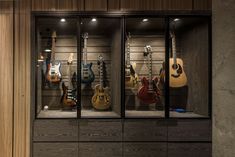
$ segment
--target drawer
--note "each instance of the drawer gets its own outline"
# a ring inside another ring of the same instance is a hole
[[[212,148],[211,143],[168,143],[168,157],[212,157]]]
[[[167,139],[167,124],[166,120],[142,120],[138,119],[136,120],[125,120],[124,125],[124,141],[166,141]]]
[[[96,143],[88,142],[90,143],[82,142],[84,143],[79,143],[78,152],[78,156],[81,157],[122,157],[122,143],[102,142],[94,142]]]
[[[79,121],[79,141],[122,141],[122,124],[121,120],[83,120]]]
[[[33,146],[33,157],[78,157],[78,143],[34,143]]]
[[[180,119],[176,120],[169,120],[168,125],[168,140],[171,141],[211,141],[212,132],[211,125],[211,120],[209,120],[197,119],[198,120],[190,119],[178,120]]]
[[[141,143],[142,142],[136,143],[132,143],[133,142],[129,143],[125,143],[124,146],[124,157],[167,157],[167,143],[152,143],[147,142]]]
[[[35,122],[34,120],[34,124],[33,131],[34,129],[33,136],[33,140],[36,141],[78,141],[78,124],[77,120],[36,120]]]

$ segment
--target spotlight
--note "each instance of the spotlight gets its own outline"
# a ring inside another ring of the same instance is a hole
[[[179,18],[175,18],[174,21],[175,22],[179,21],[180,19]]]
[[[146,18],[141,21],[144,22],[150,21]]]
[[[65,18],[61,18],[60,21],[61,22],[66,22],[66,19]]]
[[[93,19],[90,21],[95,22],[98,20],[96,18],[91,18]]]
[[[51,52],[51,49],[48,49],[48,48],[43,51],[47,52]]]

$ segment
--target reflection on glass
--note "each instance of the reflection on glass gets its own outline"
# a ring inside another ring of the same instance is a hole
[[[121,65],[121,37],[120,18],[92,18],[83,18],[81,21],[81,34],[82,48],[81,79],[81,118],[116,118],[120,117],[121,111]]]
[[[125,65],[125,116],[128,117],[164,117],[164,79],[162,80],[159,75],[165,73],[163,68],[165,57],[165,28],[164,19],[158,18],[126,18],[126,24]]]
[[[208,52],[208,24],[207,19],[201,18],[177,18],[175,19],[171,19],[170,28],[170,48],[169,71],[169,85],[170,89],[169,93],[170,95],[169,99],[170,105],[170,117],[208,117]]]
[[[69,19],[61,21],[59,18],[38,18],[36,24],[37,28],[36,31],[37,59],[37,70],[36,74],[37,78],[37,96],[36,100],[37,108],[37,118],[73,118],[77,117],[77,99],[76,82],[77,72],[76,74],[77,65],[77,53],[76,24],[76,20],[72,19]]]

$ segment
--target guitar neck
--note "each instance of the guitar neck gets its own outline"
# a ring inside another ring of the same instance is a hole
[[[100,61],[100,87],[103,88],[104,87],[103,80],[103,61]]]
[[[54,65],[55,61],[55,44],[56,40],[53,36],[52,38],[52,42],[51,55],[51,61]]]
[[[126,61],[126,66],[129,67],[130,67],[130,45],[129,40],[130,40],[128,36],[127,41],[127,49],[126,58],[127,56]]]
[[[178,64],[177,63],[177,59],[176,48],[176,41],[175,36],[173,33],[172,42],[172,54],[174,65]]]
[[[84,42],[83,55],[84,63],[86,66],[87,62],[87,38],[84,38]]]

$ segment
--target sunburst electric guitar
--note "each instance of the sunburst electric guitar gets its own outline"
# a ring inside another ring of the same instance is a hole
[[[141,103],[145,104],[149,104],[156,103],[160,102],[159,91],[158,87],[157,86],[158,81],[157,77],[153,77],[152,74],[152,52],[150,44],[149,46],[148,44],[145,48],[144,56],[147,56],[148,58],[148,79],[145,77],[142,78],[141,83],[142,81],[142,85],[139,89],[137,95]]]
[[[130,32],[127,37],[127,41],[126,56],[125,74],[125,86],[128,87],[132,88],[137,86],[138,82],[138,76],[135,71],[136,63],[132,63],[131,65],[130,60],[130,38],[131,40]]]
[[[170,87],[182,87],[186,85],[187,83],[187,78],[183,68],[183,63],[182,59],[178,58],[177,59],[176,48],[176,41],[175,34],[173,33],[171,33],[172,41],[172,58],[170,58],[169,63],[169,83]]]
[[[83,56],[83,62],[81,66],[81,82],[87,84],[89,84],[94,81],[95,77],[95,76],[92,70],[92,63],[87,63],[87,47],[88,33],[84,33],[83,37],[84,41]]]
[[[63,105],[63,107],[75,107],[77,104],[76,91],[76,87],[74,87],[72,82],[71,75],[72,75],[71,73],[71,69],[73,58],[73,53],[70,54],[70,55],[67,63],[69,67],[67,68],[69,68],[68,73],[69,79],[68,77],[69,82],[67,87],[63,81],[62,85],[63,93],[61,100],[61,101]]]
[[[104,87],[103,72],[103,58],[100,54],[99,59],[99,70],[100,76],[99,80],[100,82],[99,84],[95,86],[95,92],[92,98],[92,104],[95,109],[100,110],[106,110],[110,108],[111,98],[109,94],[109,90],[108,87]]]
[[[60,70],[61,64],[62,63],[58,62],[56,64],[55,59],[55,51],[56,35],[56,31],[53,31],[52,36],[52,43],[51,56],[51,60],[49,64],[47,66],[46,80],[47,80],[52,83],[60,83],[61,79],[61,74]]]

